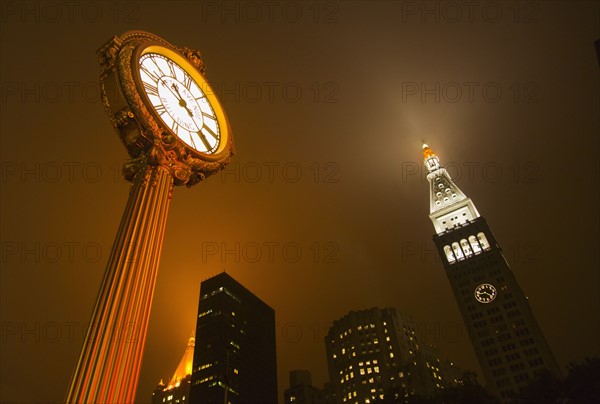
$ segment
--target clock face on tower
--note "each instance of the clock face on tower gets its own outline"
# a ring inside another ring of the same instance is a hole
[[[207,155],[217,154],[226,140],[227,132],[227,126],[221,105],[206,80],[190,62],[171,50],[160,46],[152,46],[145,49],[141,54],[138,61],[140,83],[147,100],[148,106],[166,127],[188,146],[197,152]]]
[[[476,287],[474,294],[477,300],[482,303],[490,303],[496,298],[497,294],[496,288],[493,285],[485,283],[487,284],[482,284]]]

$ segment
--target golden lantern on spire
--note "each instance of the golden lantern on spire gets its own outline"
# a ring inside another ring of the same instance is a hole
[[[425,160],[431,157],[435,156],[435,155],[429,146],[425,143],[423,143],[423,152],[424,160]]]

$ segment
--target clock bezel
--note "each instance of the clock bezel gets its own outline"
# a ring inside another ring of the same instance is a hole
[[[206,78],[189,60],[176,50],[161,42],[148,41],[138,45],[132,54],[131,61],[131,71],[136,90],[144,106],[149,112],[151,116],[157,125],[174,137],[191,153],[205,160],[214,161],[222,160],[230,155],[231,141],[231,131],[228,119],[224,109],[219,99]],[[155,109],[143,86],[143,83],[140,72],[140,59],[144,54],[153,53],[163,56],[172,60],[184,70],[194,80],[206,97],[211,107],[215,113],[219,127],[220,140],[217,149],[214,153],[207,153],[195,149],[180,138],[168,127],[165,124]]]

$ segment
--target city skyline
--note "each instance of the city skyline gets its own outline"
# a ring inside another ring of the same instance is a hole
[[[265,7],[257,20],[235,0],[226,15],[218,2],[164,4],[159,2],[100,3],[100,17],[59,3],[60,18],[40,2],[30,2],[32,11],[24,14],[19,2],[2,2],[1,47],[2,269],[1,274],[2,360],[0,364],[0,400],[5,401],[63,401],[131,185],[119,174],[127,155],[110,124],[97,94],[100,69],[94,52],[110,37],[136,28],[152,32],[175,44],[199,50],[231,123],[237,153],[226,170],[187,190],[175,189],[167,222],[136,402],[146,403],[158,380],[178,364],[183,346],[194,329],[200,282],[224,270],[276,310],[278,396],[281,401],[290,369],[310,369],[313,385],[320,386],[328,379],[323,339],[331,321],[350,311],[371,307],[396,307],[417,319],[416,329],[462,369],[480,369],[432,239],[426,170],[422,163],[421,144],[424,139],[442,159],[453,180],[485,216],[531,306],[563,373],[569,362],[600,354],[598,271],[598,64],[593,43],[599,36],[597,2],[527,2],[516,8],[501,2],[501,20],[492,22],[479,1],[471,23],[461,2],[463,20],[455,21],[441,2],[432,2],[432,14],[423,14],[418,2],[300,2],[301,18],[293,20],[294,1],[275,9],[272,22]],[[126,325],[117,329],[124,343],[138,342]],[[46,362],[19,372],[13,370],[45,356]],[[42,380],[39,388],[29,389],[30,379]]]

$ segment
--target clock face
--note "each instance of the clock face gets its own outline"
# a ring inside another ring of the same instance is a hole
[[[490,303],[496,298],[497,294],[496,288],[493,285],[485,283],[487,284],[482,284],[476,287],[474,294],[477,300],[482,303]]]
[[[150,52],[142,55],[139,60],[139,72],[144,91],[152,107],[164,124],[168,128],[184,142],[196,151],[207,154],[214,154],[219,148],[221,141],[221,130],[215,109],[211,104],[205,92],[212,91],[205,82],[198,83],[192,76],[198,76],[190,73],[193,66],[180,65],[170,58],[158,53]]]

